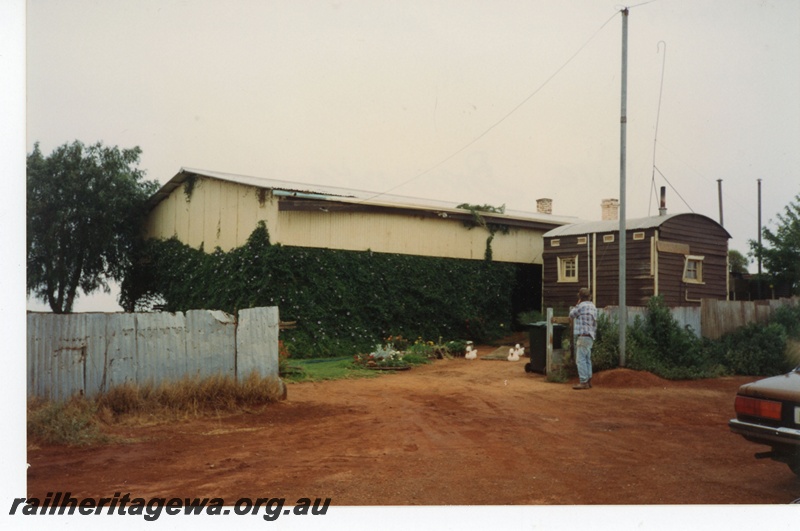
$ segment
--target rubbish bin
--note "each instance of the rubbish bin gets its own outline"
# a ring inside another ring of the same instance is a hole
[[[528,323],[529,333],[530,355],[531,361],[525,365],[525,372],[536,372],[546,374],[547,346],[547,321],[541,321],[534,323]],[[561,347],[563,333],[566,328],[566,325],[554,323],[552,326],[553,330],[553,346],[556,350]]]

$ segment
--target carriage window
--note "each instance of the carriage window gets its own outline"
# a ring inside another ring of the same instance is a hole
[[[578,255],[565,257],[558,257],[558,282],[578,282]]]
[[[692,256],[690,255],[685,257],[685,263],[683,277],[683,281],[689,283],[696,283],[700,284],[703,283],[703,264],[704,256]]]

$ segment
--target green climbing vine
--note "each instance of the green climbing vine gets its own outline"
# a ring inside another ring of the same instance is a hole
[[[456,207],[470,211],[472,215],[472,219],[464,222],[464,226],[470,229],[477,227],[481,227],[489,232],[486,242],[486,246],[484,255],[485,261],[491,262],[493,256],[491,244],[497,232],[504,234],[508,234],[509,230],[509,226],[504,224],[492,223],[487,222],[482,213],[488,213],[505,214],[505,204],[499,207],[495,207],[490,205],[474,205],[463,203]]]
[[[233,313],[240,309],[259,306],[278,306],[282,321],[297,321],[295,329],[282,331],[282,339],[293,357],[339,356],[368,351],[388,336],[483,340],[495,338],[507,332],[512,324],[512,300],[518,270],[515,264],[495,263],[467,260],[272,245],[265,225],[262,221],[243,246],[224,252],[217,248],[211,254],[190,247],[175,239],[146,241],[139,251],[136,264],[123,281],[121,302],[127,310],[149,310],[158,305],[167,311],[185,311],[191,309],[218,309]]]
[[[185,179],[184,184],[183,191],[187,202],[191,201],[192,196],[195,188],[198,181],[198,176],[192,173],[188,173]]]

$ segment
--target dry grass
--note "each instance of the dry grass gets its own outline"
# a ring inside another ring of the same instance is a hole
[[[107,410],[115,416],[140,413],[153,414],[168,412],[192,416],[199,415],[210,412],[248,410],[285,398],[285,386],[280,379],[272,377],[262,377],[254,372],[241,381],[229,376],[218,375],[201,379],[197,378],[185,378],[179,381],[163,383],[159,385],[142,385],[126,384],[116,387],[97,397],[96,401],[99,407]]]
[[[28,401],[27,408],[27,433],[29,444],[63,444],[73,446],[80,446],[107,442],[108,438],[100,429],[100,422],[97,416],[97,404],[80,396],[64,402],[50,402],[33,399]]]
[[[91,400],[77,397],[65,402],[50,402],[33,399],[28,402],[27,412],[29,444],[53,444],[76,445],[103,444],[110,440],[102,431],[102,426],[122,422],[129,424],[142,424],[215,414],[257,410],[286,397],[286,387],[278,377],[262,377],[254,372],[239,382],[231,376],[216,376],[205,378],[187,378],[174,382],[167,382],[157,385],[138,385],[127,383],[113,388]]]

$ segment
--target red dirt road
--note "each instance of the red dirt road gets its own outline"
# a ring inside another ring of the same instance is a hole
[[[260,412],[143,427],[112,426],[111,432],[134,442],[89,448],[42,447],[29,449],[28,496],[44,498],[48,492],[69,491],[76,497],[111,497],[116,492],[130,493],[132,497],[219,497],[231,502],[241,497],[332,498],[331,505],[743,504],[784,504],[800,497],[800,482],[784,464],[752,458],[754,453],[765,449],[727,431],[736,387],[752,378],[728,378],[688,382],[667,382],[650,374],[621,369],[595,374],[591,391],[573,391],[570,384],[548,383],[542,375],[524,373],[524,362],[446,360],[373,379],[290,384],[288,399]]]

